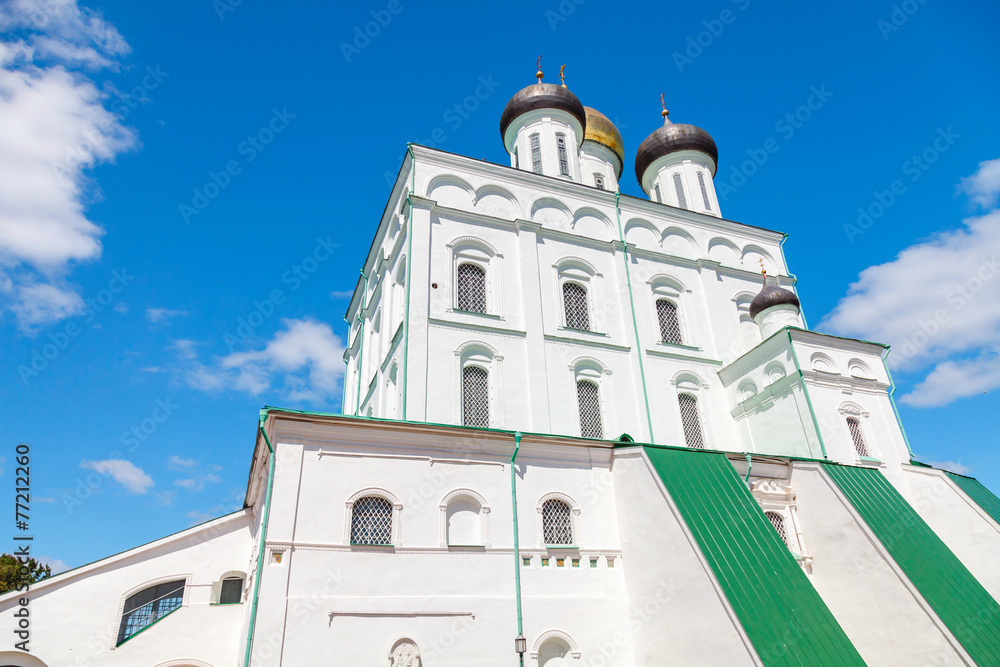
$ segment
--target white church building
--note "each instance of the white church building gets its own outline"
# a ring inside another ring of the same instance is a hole
[[[392,188],[350,304],[343,415],[266,407],[260,414],[243,510],[39,582],[30,590],[31,653],[12,650],[22,594],[0,596],[0,625],[9,630],[0,665],[29,667],[314,667],[490,667],[845,666],[1000,665],[1000,500],[977,481],[915,462],[892,401],[885,345],[809,331],[782,250],[785,234],[725,219],[713,184],[720,153],[705,129],[664,120],[637,149],[634,172],[647,198],[619,194],[626,167],[622,136],[605,115],[584,106],[566,86],[539,80],[515,94],[502,113],[499,130],[511,164],[500,165],[411,144]]]

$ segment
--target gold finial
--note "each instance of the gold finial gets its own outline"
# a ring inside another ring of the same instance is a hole
[[[539,55],[537,63],[537,67],[536,78],[538,79],[538,83],[542,83],[543,73],[541,69],[541,65],[542,55]]]
[[[661,93],[660,98],[662,110],[661,114],[664,119],[665,124],[666,124],[669,113],[665,105],[664,97],[664,93]]]
[[[761,268],[762,275],[766,277],[767,276],[763,258],[759,258],[759,261]]]
[[[564,71],[566,66],[565,64],[560,67],[559,76],[561,83],[562,87],[566,87],[564,75]]]

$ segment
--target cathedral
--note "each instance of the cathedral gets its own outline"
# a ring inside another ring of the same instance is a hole
[[[621,134],[607,116],[584,105],[564,83],[548,83],[538,79],[512,96],[498,121],[509,164],[500,165],[417,145],[408,146],[349,302],[343,414],[268,407],[259,413],[243,510],[47,579],[31,588],[32,653],[0,649],[0,664],[27,667],[113,666],[144,667],[446,667],[891,666],[1000,665],[1000,500],[977,481],[915,461],[892,400],[886,345],[809,331],[782,248],[785,233],[725,219],[713,182],[720,156],[711,134],[696,125],[672,122],[667,111],[635,152],[634,171],[645,198],[620,194],[626,154]],[[0,618],[17,633],[18,592],[0,597]]]

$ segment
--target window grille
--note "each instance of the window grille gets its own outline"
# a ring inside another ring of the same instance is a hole
[[[684,432],[685,442],[688,447],[695,448],[704,448],[705,444],[702,432],[698,407],[696,398],[689,394],[679,394],[678,399]]]
[[[519,160],[518,149],[515,145],[514,150],[514,152],[515,168],[519,168]]]
[[[867,457],[870,455],[862,433],[860,423],[855,418],[848,418],[847,422],[851,435],[855,449],[860,457]]]
[[[586,288],[576,283],[566,282],[563,286],[565,321],[566,327],[586,331],[590,330],[588,301]]]
[[[540,148],[540,141],[538,133],[530,136],[530,144],[532,159],[532,168],[534,173],[541,174],[542,172],[542,166]]]
[[[660,188],[659,184],[654,185],[655,194],[655,198],[658,203],[662,203],[662,200]]]
[[[686,197],[684,192],[681,175],[676,173],[673,176],[673,182],[677,196],[679,207],[687,209]]]
[[[392,520],[393,508],[391,503],[386,499],[379,496],[366,496],[356,501],[353,506],[351,536],[351,544],[358,545],[392,545]]]
[[[585,380],[577,381],[578,403],[582,437],[593,438],[603,438],[602,415],[598,384]]]
[[[118,645],[182,605],[185,581],[184,579],[164,583],[147,588],[127,598],[125,602],[117,640]]]
[[[571,508],[566,502],[556,499],[549,499],[544,502],[542,508],[543,536],[545,545],[573,545],[573,534],[571,512]]]
[[[785,545],[790,548],[791,548],[783,517],[779,512],[767,511],[765,514]]]
[[[605,183],[604,178],[601,174],[595,173],[594,176],[595,186],[600,189],[605,190]]]
[[[569,169],[565,135],[561,133],[556,133],[560,171],[560,175],[569,176]]]
[[[485,428],[489,427],[489,386],[488,371],[478,366],[468,366],[463,369],[463,425]]]
[[[712,210],[707,190],[703,172],[698,172],[698,177],[702,198],[703,196],[704,205],[706,210],[710,211]]]
[[[227,578],[223,580],[219,600],[219,604],[231,604],[240,603],[242,599],[243,579],[235,577],[233,578]]]
[[[471,312],[486,313],[486,273],[481,267],[474,264],[465,263],[459,265],[457,273],[457,306],[459,310]]]
[[[664,299],[659,299],[656,303],[657,312],[662,342],[679,345],[683,344],[676,305],[669,301]]]

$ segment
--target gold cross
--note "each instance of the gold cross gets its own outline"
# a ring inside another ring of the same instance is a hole
[[[564,70],[566,66],[565,64],[560,67],[559,77],[562,85],[565,88]]]
[[[762,274],[766,276],[766,271],[763,258],[761,257],[760,256],[759,261],[762,270]]]

